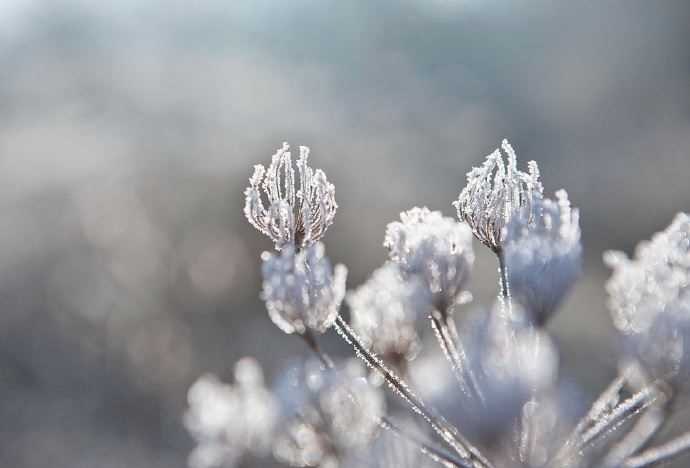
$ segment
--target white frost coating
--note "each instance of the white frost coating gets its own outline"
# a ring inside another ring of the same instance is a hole
[[[690,216],[680,212],[665,230],[655,234],[650,241],[642,242],[637,246],[634,258],[630,259],[622,252],[610,251],[605,253],[604,260],[614,271],[606,286],[609,297],[608,303],[615,324],[619,331],[629,338],[635,352],[655,377],[667,377],[684,369],[684,374],[688,373],[687,362],[683,365],[683,359],[689,344],[690,332]]]
[[[355,290],[348,293],[346,299],[350,307],[352,328],[357,332],[366,347],[384,358],[392,360],[411,359],[415,357],[420,348],[420,338],[416,330],[416,321],[428,310],[428,299],[423,286],[416,278],[404,281],[397,266],[392,263],[388,263],[375,271],[365,283]]]
[[[503,243],[503,229],[514,215],[525,216],[531,220],[533,200],[542,196],[543,188],[539,179],[539,171],[536,162],[530,160],[527,173],[518,170],[516,154],[507,140],[503,140],[502,148],[507,157],[507,164],[504,163],[500,148],[489,154],[482,166],[473,168],[467,175],[467,184],[454,203],[459,219],[467,223],[476,237],[489,248],[496,252],[501,250]]]
[[[465,301],[468,295],[465,289],[474,260],[474,253],[472,247],[472,234],[467,225],[444,216],[438,211],[430,211],[427,207],[421,208],[416,207],[400,214],[401,221],[389,223],[386,230],[384,246],[389,249],[389,258],[397,264],[403,273],[408,276],[418,276],[425,282],[432,296],[433,304],[440,312],[445,313],[457,303]]]
[[[294,170],[288,144],[284,142],[282,147],[273,155],[271,164],[266,168],[261,165],[256,165],[248,187],[245,191],[245,202],[244,213],[249,222],[258,230],[273,240],[278,251],[287,245],[294,245],[301,249],[320,240],[334,220],[337,208],[334,186],[328,181],[324,172],[320,169],[314,170],[308,166],[309,148],[300,145],[300,154],[297,164],[299,176],[299,188],[296,187]],[[268,205],[264,206],[264,195],[268,201]]]
[[[304,334],[308,329],[322,334],[332,325],[345,295],[347,270],[343,265],[337,265],[333,270],[329,260],[325,255],[325,249],[323,243],[316,243],[296,254],[294,246],[287,246],[279,253],[263,252],[262,257],[263,292],[261,297],[265,302],[270,318],[280,329],[289,334],[293,333]]]
[[[544,323],[550,318],[577,278],[580,272],[582,252],[578,209],[571,209],[566,190],[559,190],[556,194],[556,201],[548,199],[535,199],[533,206],[533,219],[530,223],[527,218],[515,216],[504,230],[505,239],[503,253],[507,269],[511,295],[522,305],[533,320],[540,325]]]
[[[294,375],[288,376],[288,388],[283,389],[289,400],[282,430],[275,442],[274,454],[278,460],[296,466],[328,466],[334,462],[337,467],[337,458],[351,452],[364,449],[378,433],[379,421],[385,412],[385,402],[381,390],[368,384],[361,364],[355,360],[349,360],[335,370],[323,370],[309,362],[304,366],[292,371]]]
[[[199,378],[190,388],[188,394],[189,407],[184,416],[184,424],[197,443],[189,458],[190,468],[232,467],[240,460],[244,453],[263,454],[269,449],[275,423],[277,419],[277,404],[270,392],[263,386],[263,376],[260,366],[251,358],[242,358],[235,366],[235,384],[227,384],[220,381],[215,375],[207,374]]]

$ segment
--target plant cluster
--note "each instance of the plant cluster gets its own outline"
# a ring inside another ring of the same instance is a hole
[[[322,241],[336,214],[335,190],[323,171],[308,166],[309,149],[300,146],[296,175],[287,143],[274,154],[268,169],[257,164],[246,192],[245,214],[250,223],[274,242],[276,251],[262,253],[263,299],[271,319],[281,331],[302,338],[314,356],[290,369],[268,390],[258,363],[247,357],[236,363],[234,384],[223,383],[213,375],[202,376],[190,389],[184,423],[198,444],[189,459],[191,468],[233,467],[245,457],[268,455],[289,466],[332,468],[344,467],[577,468],[585,467],[626,468],[649,466],[672,459],[690,448],[690,432],[660,444],[656,439],[676,404],[688,389],[690,330],[690,216],[679,213],[670,226],[639,246],[633,259],[619,252],[606,252],[605,261],[614,271],[606,286],[613,321],[625,345],[620,357],[620,373],[583,414],[573,414],[571,393],[559,375],[558,351],[545,327],[580,274],[582,252],[578,210],[572,207],[565,189],[547,198],[534,160],[521,172],[512,146],[506,141],[467,175],[467,183],[454,203],[458,220],[424,207],[413,207],[387,226],[384,242],[390,257],[362,286],[347,292],[345,266],[331,264]],[[492,308],[454,319],[471,298],[468,283],[475,259],[473,237],[496,254],[499,266],[499,292]],[[354,349],[354,358],[336,361],[319,346],[320,336],[332,329]],[[420,356],[424,321],[433,334],[449,367],[445,373],[436,360]],[[344,303],[349,309],[350,322],[341,315]]]

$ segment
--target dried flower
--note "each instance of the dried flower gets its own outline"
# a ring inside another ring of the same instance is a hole
[[[416,207],[400,214],[401,221],[391,223],[387,226],[384,244],[389,250],[389,256],[406,276],[418,276],[424,281],[430,291],[434,307],[442,313],[448,312],[454,305],[467,299],[468,294],[465,288],[469,278],[474,259],[471,231],[466,224],[457,222],[451,218],[445,217],[438,211],[430,211],[427,207],[421,208]]]
[[[359,335],[366,347],[385,359],[394,363],[414,358],[420,348],[420,339],[416,330],[417,320],[429,306],[423,285],[416,277],[407,281],[403,279],[397,265],[389,262],[373,273],[366,283],[347,294],[347,301],[351,310],[352,327]]]
[[[533,221],[529,223],[526,217],[513,217],[506,229],[503,252],[509,280],[511,294],[523,307],[537,325],[542,325],[554,312],[580,273],[582,250],[580,239],[579,214],[577,209],[571,209],[566,190],[559,190],[556,194],[557,201],[546,199],[535,199],[533,206]]]
[[[262,454],[269,448],[273,429],[277,419],[277,410],[276,401],[263,385],[263,374],[257,362],[250,358],[243,358],[235,364],[235,385],[222,383],[215,375],[207,374],[199,378],[190,388],[188,394],[189,407],[184,417],[185,426],[197,441],[197,446],[189,457],[190,468],[233,467],[245,453]]]
[[[262,257],[263,292],[262,297],[265,302],[270,317],[275,324],[286,333],[304,334],[308,329],[321,334],[333,324],[346,291],[347,268],[339,264],[333,270],[330,261],[325,255],[324,245],[320,242],[309,246],[297,254],[293,246],[287,246],[278,254],[263,252]]]
[[[467,184],[454,203],[459,219],[467,223],[476,237],[485,245],[497,253],[502,249],[504,239],[503,229],[515,214],[531,219],[533,200],[541,197],[543,190],[539,177],[539,170],[535,161],[528,162],[528,173],[517,170],[517,161],[515,152],[507,140],[503,140],[502,147],[507,156],[507,166],[504,162],[499,148],[488,156],[482,166],[473,168],[467,175]]]
[[[284,417],[283,429],[274,446],[274,454],[277,459],[293,466],[337,467],[339,462],[347,453],[364,449],[378,432],[379,422],[385,411],[385,403],[381,390],[370,385],[364,377],[364,370],[357,360],[349,360],[335,369],[323,370],[315,361],[308,361],[305,365],[292,369],[284,379],[278,392],[282,397]]]
[[[320,240],[333,222],[337,208],[334,186],[328,181],[324,172],[320,169],[314,170],[308,166],[309,148],[300,145],[300,154],[297,164],[299,175],[299,190],[295,185],[295,176],[288,144],[284,142],[282,147],[273,155],[271,163],[267,169],[260,165],[256,165],[248,187],[245,191],[246,198],[244,212],[246,217],[255,228],[272,239],[278,251],[288,245],[293,245],[300,249]],[[261,188],[268,200],[267,209],[262,199]]]
[[[637,247],[634,259],[629,259],[623,252],[610,251],[605,253],[604,260],[614,271],[606,286],[609,297],[608,303],[617,329],[630,339],[639,358],[657,376],[665,377],[680,370],[684,352],[690,344],[690,280],[690,216],[680,212],[665,230],[655,234],[650,241],[640,243]]]

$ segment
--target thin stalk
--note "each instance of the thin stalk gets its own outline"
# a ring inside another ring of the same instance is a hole
[[[418,449],[432,460],[449,468],[473,468],[469,465],[441,448],[433,446],[401,428],[385,416],[377,420],[378,425],[385,430],[389,430],[400,437],[415,445]],[[322,351],[315,336],[309,330],[301,335],[308,346],[319,359],[326,369],[335,370],[335,366],[332,360],[328,354]]]
[[[314,353],[319,359],[324,367],[328,369],[334,369],[334,364],[331,358],[325,353],[321,349],[315,337],[311,331],[307,329],[301,336],[307,345]]]
[[[604,468],[615,468],[620,467],[623,462],[644,447],[659,430],[662,426],[667,417],[666,404],[665,399],[661,399],[641,416],[629,433],[611,449],[604,459],[603,464]]]
[[[492,466],[481,453],[460,435],[458,430],[450,424],[441,416],[435,414],[425,406],[421,399],[412,392],[406,382],[386,367],[380,359],[374,354],[369,352],[355,333],[339,314],[335,323],[335,329],[346,342],[354,347],[357,356],[361,359],[371,368],[377,371],[386,381],[396,394],[406,402],[414,412],[420,415],[431,427],[461,458],[465,462],[476,468],[489,468]]]
[[[600,418],[596,424],[582,435],[582,439],[577,447],[579,451],[597,442],[600,437],[614,431],[627,420],[645,409],[658,400],[662,392],[659,391],[657,383],[653,383],[638,392],[618,405],[609,413]]]
[[[455,377],[462,391],[471,398],[478,398],[484,405],[485,401],[463,349],[462,352],[457,348],[462,345],[453,338],[452,333],[447,325],[441,318],[439,312],[434,312],[430,315],[431,325],[438,342],[446,358],[450,363]],[[468,376],[467,380],[463,372]]]
[[[581,419],[568,437],[565,443],[554,458],[550,466],[555,468],[556,467],[566,466],[566,461],[572,457],[575,451],[575,447],[582,436],[586,429],[596,424],[603,414],[612,410],[620,402],[620,394],[626,384],[627,378],[621,374],[613,380],[593,403],[587,414]]]
[[[624,468],[639,468],[649,466],[656,463],[668,461],[689,451],[690,451],[690,432],[677,437],[666,443],[649,449],[633,457],[628,458],[623,465]]]

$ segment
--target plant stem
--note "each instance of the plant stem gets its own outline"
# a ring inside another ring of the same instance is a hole
[[[649,449],[636,456],[628,458],[623,465],[624,468],[639,468],[651,465],[660,462],[667,461],[684,453],[690,450],[690,432],[677,437],[666,443]]]
[[[347,342],[354,347],[357,356],[361,359],[371,368],[377,371],[386,381],[396,394],[406,402],[414,412],[420,415],[431,427],[461,458],[464,462],[469,463],[469,466],[479,468],[488,468],[492,466],[481,453],[460,435],[457,429],[446,421],[442,416],[433,414],[415,394],[411,391],[406,383],[392,371],[388,369],[376,355],[368,351],[359,338],[342,317],[338,314],[335,324],[336,332]]]

